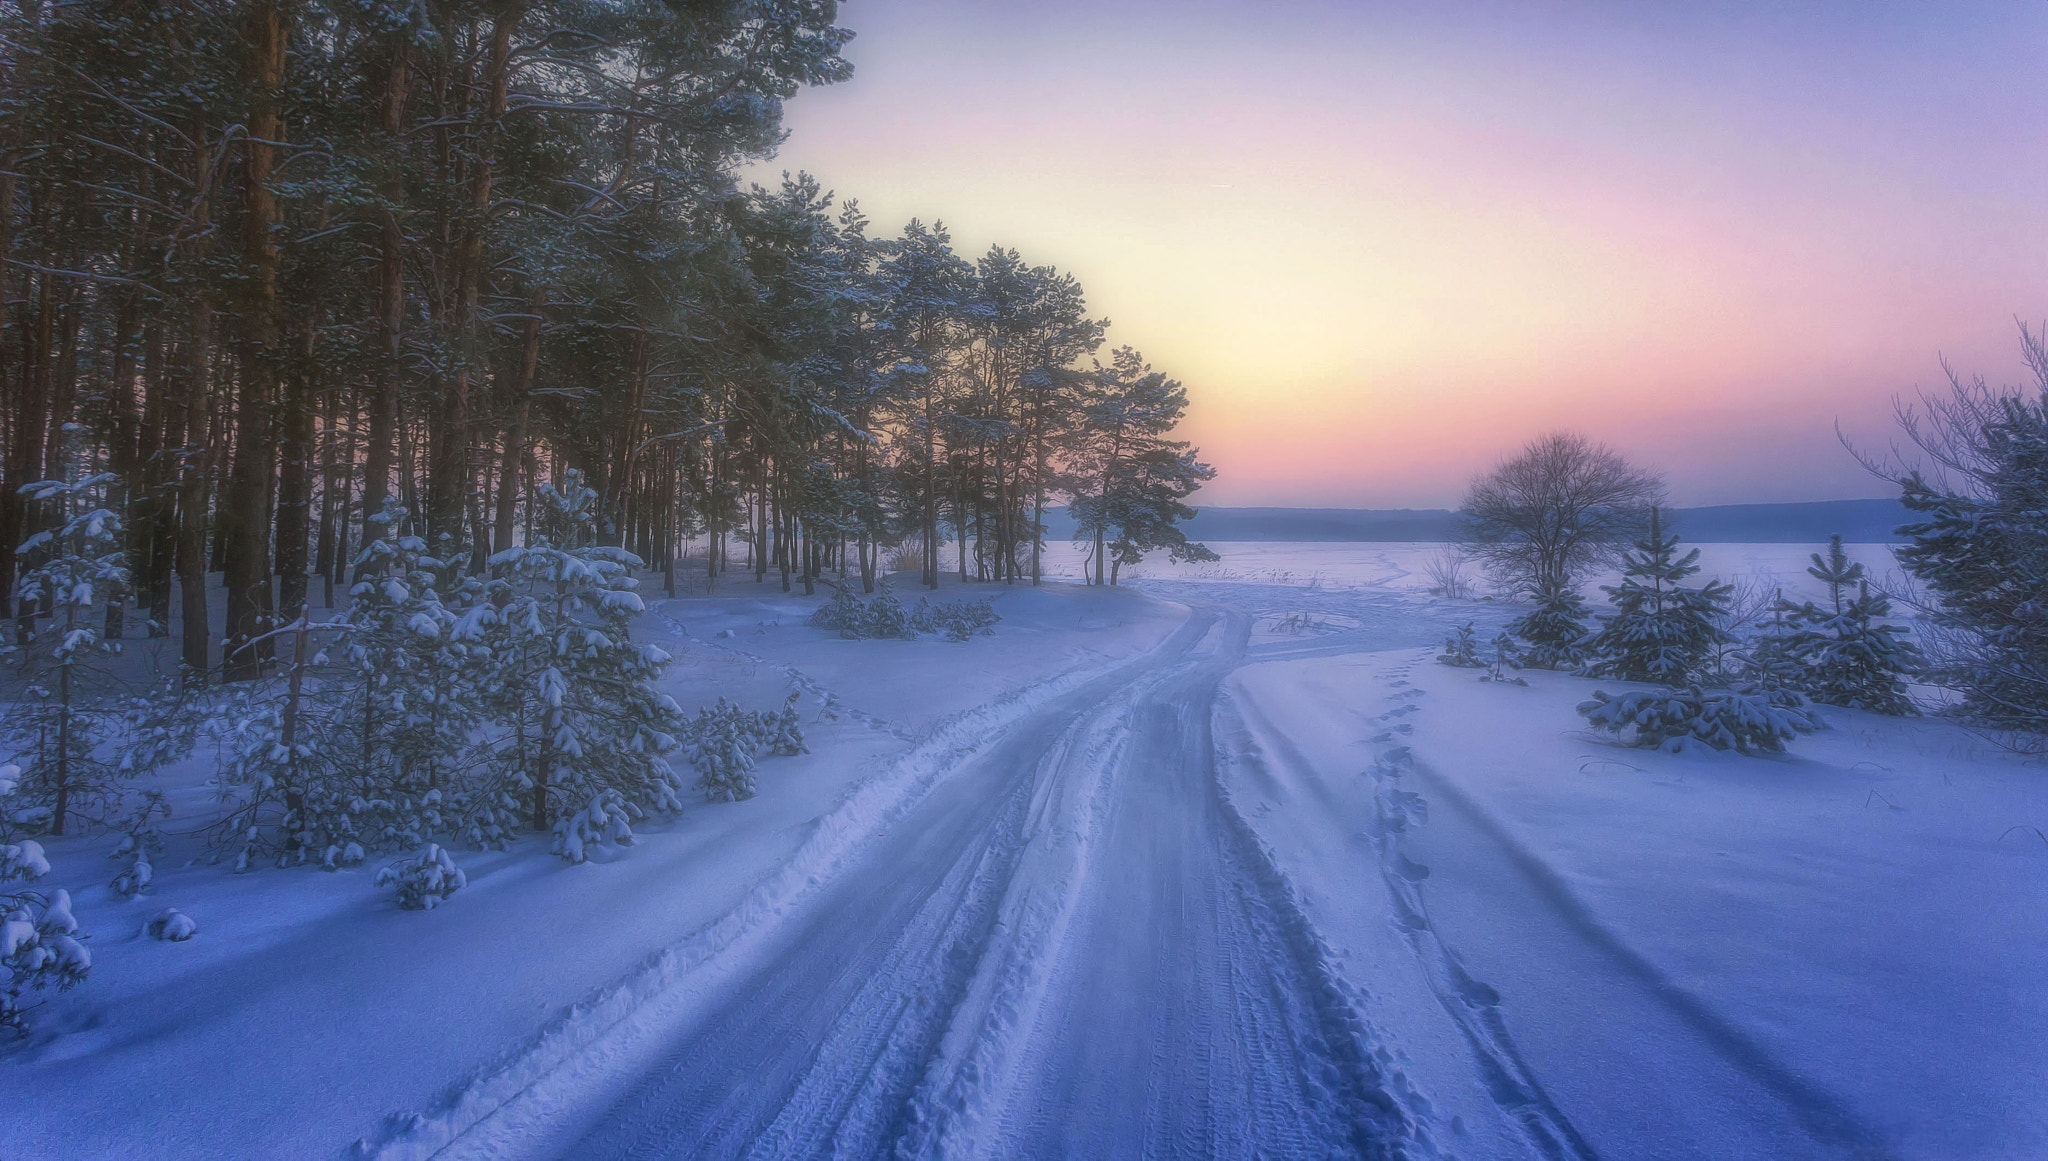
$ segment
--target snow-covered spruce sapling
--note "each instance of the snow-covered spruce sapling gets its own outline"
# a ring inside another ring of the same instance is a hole
[[[1801,709],[1808,704],[1806,692],[1810,677],[1806,657],[1811,621],[1819,614],[1812,604],[1795,604],[1785,599],[1781,591],[1776,594],[1759,631],[1739,654],[1740,688],[1766,696],[1772,703],[1786,708]]]
[[[976,635],[993,635],[993,626],[1002,619],[994,610],[991,599],[947,601],[934,605],[922,597],[907,622],[913,631],[941,634],[953,642],[966,642]]]
[[[466,828],[480,846],[506,827],[492,801],[472,802],[470,776],[483,757],[477,735],[484,721],[484,685],[492,678],[493,653],[484,639],[497,611],[483,600],[481,586],[461,582],[448,560],[426,555],[424,540],[404,533],[407,509],[390,500],[375,520],[383,533],[358,556],[350,603],[324,653],[319,707],[337,750],[333,761],[355,811],[347,824],[351,837],[372,849],[412,849],[436,834]]]
[[[654,685],[670,660],[665,651],[630,641],[630,623],[644,608],[628,569],[641,563],[630,552],[596,543],[595,494],[572,469],[560,490],[543,483],[534,500],[538,518],[535,539],[491,556],[492,577],[483,589],[495,615],[475,625],[476,643],[488,647],[493,669],[485,690],[497,727],[492,765],[525,798],[534,829],[554,830],[609,790],[631,811],[681,810],[681,781],[665,756],[675,749],[685,721],[678,705]]]
[[[1715,622],[1729,598],[1729,586],[1713,581],[1695,588],[1680,583],[1698,572],[1698,549],[1677,556],[1678,536],[1665,534],[1659,509],[1652,508],[1648,533],[1624,558],[1623,580],[1619,586],[1602,586],[1616,610],[1588,642],[1588,647],[1599,659],[1590,667],[1593,675],[1680,686],[1693,678],[1713,646],[1727,636]]]
[[[466,885],[466,877],[448,853],[435,843],[428,843],[415,854],[397,860],[378,871],[375,880],[377,886],[394,886],[399,906],[406,909],[431,910]]]
[[[1693,742],[1719,750],[1733,749],[1744,754],[1781,752],[1798,734],[1810,732],[1816,727],[1810,716],[1760,693],[1694,687],[1626,692],[1616,696],[1599,691],[1576,708],[1592,726],[1612,732],[1631,745],[1677,753]]]
[[[1527,681],[1511,672],[1523,667],[1522,653],[1515,641],[1507,632],[1496,634],[1490,644],[1491,650],[1486,662],[1487,674],[1480,679],[1498,683],[1507,682],[1527,686]]]
[[[1813,650],[1809,657],[1808,690],[1813,700],[1826,704],[1892,715],[1907,715],[1917,712],[1907,690],[1907,678],[1923,665],[1923,657],[1904,629],[1882,622],[1891,610],[1885,595],[1871,592],[1867,580],[1858,579],[1857,596],[1843,603],[1836,614],[1818,622]]]
[[[761,742],[760,724],[756,715],[731,704],[720,696],[715,706],[702,708],[686,729],[688,759],[699,774],[699,786],[710,801],[738,801],[753,797],[756,791],[754,776]]]
[[[0,829],[0,888],[0,1027],[27,1034],[26,1014],[36,1005],[27,998],[35,992],[67,989],[85,980],[92,962],[65,890],[43,891],[13,884],[32,883],[49,874],[51,868],[42,846],[34,840]],[[0,766],[0,818],[8,817],[10,801],[21,787],[22,771],[12,763]]]
[[[29,565],[16,583],[14,598],[25,610],[48,604],[53,622],[47,632],[19,643],[25,693],[0,720],[0,749],[24,763],[17,812],[38,812],[49,835],[65,835],[80,818],[97,822],[119,803],[121,779],[141,772],[132,753],[125,761],[108,746],[120,730],[125,713],[109,676],[94,663],[118,646],[103,642],[90,614],[98,603],[123,599],[129,579],[122,555],[120,517],[107,509],[91,506],[96,493],[115,478],[104,474],[75,482],[41,481],[20,489],[25,500],[57,508],[58,523],[23,540],[17,552]]]
[[[877,582],[875,595],[865,602],[852,593],[850,586],[841,586],[831,601],[820,607],[809,620],[812,625],[837,631],[841,637],[849,640],[870,639],[912,639],[921,629],[914,618],[924,618],[923,632],[941,631],[932,621],[933,614],[922,600],[915,614],[906,612],[884,578]],[[973,628],[984,630],[997,619],[990,607],[986,619]]]
[[[1576,588],[1566,581],[1548,580],[1537,586],[1532,610],[1509,626],[1509,632],[1526,643],[1522,661],[1523,667],[1572,672],[1585,665],[1588,655],[1586,642],[1590,635],[1588,610]]]
[[[110,885],[118,894],[131,897],[147,893],[153,882],[155,862],[164,850],[160,821],[170,817],[171,809],[160,790],[147,790],[119,825],[123,837],[109,856],[122,865]]]
[[[771,754],[777,756],[794,756],[808,752],[798,706],[800,694],[792,690],[779,711],[761,711],[758,715],[757,732],[763,747]]]
[[[1438,663],[1461,668],[1483,668],[1486,663],[1479,658],[1477,651],[1478,644],[1473,623],[1467,622],[1446,638],[1443,652],[1437,658]]]
[[[601,846],[629,846],[635,841],[630,822],[644,815],[616,791],[603,790],[596,793],[585,806],[565,818],[555,828],[552,852],[574,865],[587,861],[589,848]]]

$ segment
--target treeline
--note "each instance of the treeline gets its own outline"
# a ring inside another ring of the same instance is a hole
[[[741,189],[738,171],[778,146],[785,99],[850,74],[831,0],[581,3],[570,0],[390,3],[385,0],[87,0],[0,9],[0,447],[0,592],[27,637],[41,608],[13,598],[17,547],[66,515],[21,490],[41,480],[114,479],[77,503],[124,513],[125,555],[152,634],[182,620],[184,663],[243,679],[261,671],[275,628],[300,616],[316,581],[330,605],[369,544],[393,530],[420,536],[434,557],[474,573],[532,531],[534,485],[580,471],[606,541],[671,571],[684,539],[703,538],[714,575],[738,561],[790,588],[837,568],[872,589],[886,550],[912,544],[929,587],[944,569],[987,580],[1038,579],[1046,507],[1073,505],[1099,582],[1152,548],[1200,555],[1177,530],[1187,495],[1212,473],[1171,433],[1186,407],[1182,389],[1126,348],[1097,364],[1104,333],[1073,278],[998,247],[970,264],[935,225],[884,238],[807,176]],[[208,624],[207,572],[223,574],[227,623]],[[401,531],[377,522],[389,499],[411,514]]]

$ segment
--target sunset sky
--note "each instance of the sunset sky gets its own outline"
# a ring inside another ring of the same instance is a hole
[[[2000,382],[2020,379],[2014,319],[2048,315],[2048,4],[1588,4],[1110,3],[853,0],[841,8],[858,74],[847,85],[801,93],[788,108],[790,140],[771,168],[809,169],[891,233],[911,216],[943,220],[966,258],[997,242],[1076,274],[1111,333],[1187,384],[1193,406],[1185,431],[1221,473],[1202,502],[1379,507],[1453,505],[1470,477],[1542,430],[1574,426],[1667,473],[1679,504],[1883,495],[1840,447],[1834,429],[1884,443],[1893,396],[1941,384],[1940,357]]]

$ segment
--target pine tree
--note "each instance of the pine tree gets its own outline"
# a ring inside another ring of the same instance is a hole
[[[119,802],[121,780],[146,771],[135,764],[137,755],[109,752],[108,745],[120,731],[127,711],[99,660],[119,647],[103,640],[92,616],[98,603],[117,604],[126,598],[128,579],[121,543],[120,516],[93,503],[95,493],[114,481],[106,474],[72,482],[42,481],[23,490],[30,499],[58,508],[60,523],[23,541],[21,552],[33,564],[18,581],[14,596],[22,609],[48,604],[52,611],[52,628],[16,646],[23,655],[25,694],[0,723],[0,745],[25,762],[19,795],[42,820],[51,835],[63,836],[81,817],[103,825]],[[149,750],[142,757],[168,758]]]
[[[1817,625],[1819,639],[1809,659],[1809,694],[1820,703],[1895,715],[1909,715],[1917,712],[1906,688],[1906,679],[1924,663],[1920,651],[1902,627],[1882,623],[1891,611],[1886,596],[1871,591],[1867,581],[1858,578],[1858,595]]]
[[[1481,668],[1486,665],[1477,654],[1477,641],[1474,624],[1469,622],[1453,631],[1445,640],[1443,651],[1437,658],[1438,663],[1461,668]]]
[[[1674,685],[1684,684],[1706,658],[1713,645],[1727,638],[1714,619],[1726,606],[1731,588],[1717,581],[1691,588],[1679,582],[1699,572],[1697,548],[1677,557],[1678,536],[1664,534],[1659,509],[1652,508],[1648,533],[1624,559],[1623,582],[1618,586],[1601,586],[1617,610],[1587,644],[1599,659],[1592,668],[1594,675]]]
[[[1772,603],[1762,630],[1739,655],[1741,677],[1745,687],[1782,706],[1798,708],[1807,704],[1806,694],[1811,683],[1808,658],[1812,624],[1819,615],[1812,603],[1795,604],[1785,599],[1779,590]]]
[[[1846,591],[1864,582],[1866,578],[1865,568],[1861,563],[1851,561],[1844,549],[1841,534],[1831,536],[1826,556],[1819,553],[1812,554],[1808,573],[1828,586],[1833,615],[1840,615],[1844,609],[1844,595]]]
[[[645,609],[627,569],[642,562],[622,549],[597,543],[595,492],[571,469],[561,490],[542,483],[535,500],[543,516],[533,542],[497,553],[489,561],[495,575],[483,588],[496,615],[475,625],[496,664],[488,684],[503,732],[493,766],[527,799],[532,827],[556,832],[556,851],[575,862],[582,852],[582,829],[594,811],[609,819],[647,810],[681,810],[681,782],[665,756],[675,749],[685,721],[674,701],[653,684],[670,661],[665,651],[630,641],[630,622]]]
[[[69,893],[61,888],[50,892],[10,884],[36,881],[49,874],[51,867],[39,842],[14,835],[15,799],[23,775],[19,767],[11,763],[0,765],[0,1026],[26,1035],[26,1015],[35,1005],[25,1000],[30,993],[51,989],[65,990],[83,981],[91,968],[91,955],[81,942],[85,938],[72,914]]]
[[[328,666],[319,703],[326,734],[337,748],[332,761],[353,814],[349,836],[371,850],[416,848],[432,836],[461,827],[474,845],[500,845],[506,836],[500,809],[488,796],[470,795],[466,777],[483,756],[475,739],[483,723],[484,683],[491,675],[492,652],[481,640],[497,611],[481,598],[481,585],[457,583],[457,606],[446,604],[439,589],[457,571],[452,560],[426,555],[423,539],[402,533],[410,513],[395,500],[372,520],[383,530],[357,557],[349,609],[336,623],[336,638],[320,658]]]
[[[1511,625],[1508,631],[1528,644],[1521,663],[1529,668],[1569,671],[1580,669],[1587,657],[1587,640],[1590,635],[1588,611],[1576,588],[1567,582],[1552,580],[1540,584],[1535,595],[1535,608]]]

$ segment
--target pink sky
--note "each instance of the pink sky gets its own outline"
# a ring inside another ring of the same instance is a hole
[[[1055,4],[858,0],[841,6],[858,75],[845,86],[803,93],[789,106],[790,141],[771,168],[809,169],[891,231],[911,216],[944,220],[968,258],[996,242],[1077,274],[1112,332],[1189,386],[1188,434],[1220,472],[1204,503],[1395,507],[1454,504],[1472,475],[1547,428],[1574,426],[1667,473],[1681,504],[1883,495],[1836,442],[1836,424],[1861,440],[1886,441],[1892,397],[1941,382],[1938,356],[1999,381],[2020,377],[2013,319],[2048,316],[2047,5],[1689,5],[1682,16],[1635,5]]]

